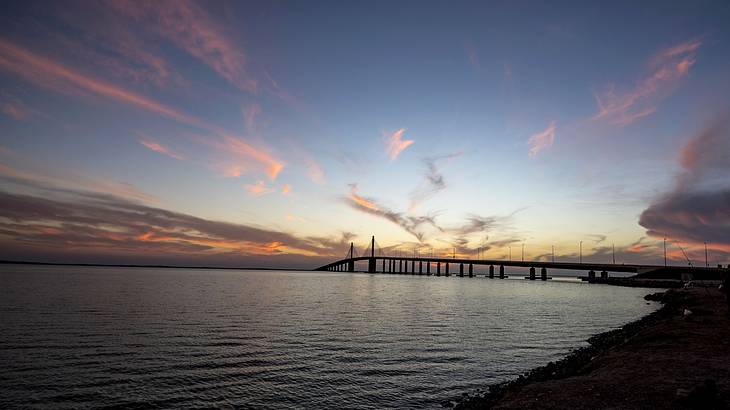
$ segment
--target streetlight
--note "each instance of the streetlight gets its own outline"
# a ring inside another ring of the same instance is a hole
[[[664,258],[664,266],[667,267],[667,260],[666,243],[666,238],[667,237],[663,238],[663,242]]]
[[[523,263],[524,261],[524,249],[525,245],[523,241],[522,246],[522,255],[521,257]]]
[[[707,242],[704,242],[705,257],[706,263],[706,267],[709,267],[708,259]]]
[[[554,245],[551,245],[551,252],[552,260],[553,264],[555,262]]]
[[[579,263],[583,264],[582,263],[582,245],[583,241],[580,241],[579,246]]]
[[[511,246],[509,246],[509,261],[513,260],[512,259]]]
[[[614,265],[616,264],[615,257],[615,244],[612,244],[612,260]]]

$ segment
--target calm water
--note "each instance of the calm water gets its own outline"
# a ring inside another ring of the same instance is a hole
[[[175,407],[333,408],[440,407],[442,403],[558,358],[584,342],[589,336],[638,318],[657,308],[641,300],[648,290],[559,282],[354,274],[349,273],[13,266],[0,266],[0,408],[21,407],[83,408],[113,405]]]

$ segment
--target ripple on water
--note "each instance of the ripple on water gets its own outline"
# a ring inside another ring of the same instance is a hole
[[[147,408],[202,407],[306,408],[339,407],[362,409],[391,407],[408,408],[438,408],[444,402],[550,361],[585,343],[586,337],[635,319],[656,308],[644,303],[642,289],[589,286],[579,283],[538,283],[519,280],[414,277],[317,272],[239,271],[20,266],[4,265],[0,274],[3,296],[0,300],[0,359],[5,369],[0,375],[0,407],[43,407],[66,408],[101,407]]]

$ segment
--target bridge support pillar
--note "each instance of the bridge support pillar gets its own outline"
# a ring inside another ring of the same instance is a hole
[[[474,275],[473,268],[473,264],[470,263],[468,267],[468,274],[471,279]]]
[[[437,276],[441,276],[441,263],[439,262],[437,262]]]
[[[504,265],[500,265],[499,270],[499,277],[500,279],[504,279],[505,278]]]
[[[591,280],[595,279],[595,272],[594,270],[590,270],[588,273],[588,277],[590,281]]]
[[[403,260],[399,260],[398,273],[402,273],[403,271]]]
[[[459,270],[459,276],[462,277],[464,276],[464,267],[463,263],[460,263]]]
[[[427,275],[431,276],[431,261],[428,261],[427,264]]]
[[[411,272],[414,276],[416,273],[416,271],[415,266],[416,262],[417,261],[413,260],[411,266]]]
[[[547,279],[547,271],[546,267],[542,267],[541,270],[541,280],[546,281]]]
[[[421,275],[423,274],[423,261],[419,261],[419,267],[418,274]]]
[[[495,266],[491,265],[489,267],[489,278],[492,279],[494,278],[494,267]]]
[[[354,272],[355,265],[355,261],[351,259],[352,260],[348,261],[348,271],[350,272]]]
[[[601,272],[601,279],[608,279],[608,272],[604,270],[604,271]]]
[[[450,276],[450,271],[449,264],[447,261],[445,264],[445,276]]]
[[[384,273],[386,271],[385,266],[385,259],[383,259],[382,262],[382,272]]]
[[[531,267],[529,271],[529,280],[535,280],[536,276],[535,268],[533,267]]]
[[[376,273],[376,259],[373,257],[372,257],[368,259],[368,273]]]

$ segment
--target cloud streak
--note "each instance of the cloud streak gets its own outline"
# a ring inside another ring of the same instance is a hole
[[[401,152],[414,143],[414,140],[403,140],[402,138],[406,128],[402,128],[388,135],[385,135],[386,149],[386,153],[392,162],[399,156]]]
[[[63,65],[29,51],[0,38],[0,68],[14,73],[32,83],[41,86],[69,95],[78,96],[84,96],[90,93],[95,94],[132,105],[140,109],[147,110],[188,125],[210,129],[211,127],[198,119],[175,110],[162,104],[140,95],[113,85],[81,74]]]
[[[252,161],[261,165],[271,179],[275,179],[284,168],[284,164],[265,151],[257,148],[219,127],[128,90],[84,75],[66,66],[31,52],[0,38],[0,68],[12,72],[32,83],[68,95],[85,97],[89,95],[97,95],[130,105],[196,128],[212,132],[219,137],[220,141],[207,143],[219,149],[228,155],[233,154],[235,160],[248,164]],[[252,166],[239,166],[240,169],[250,169]]]
[[[218,264],[245,263],[253,257],[275,258],[279,255],[299,256],[299,265],[316,263],[339,254],[347,247],[344,240],[316,237],[299,237],[289,233],[248,225],[215,221],[144,205],[107,194],[58,189],[36,185],[39,195],[33,195],[0,191],[0,200],[4,204],[0,211],[0,258],[11,258],[17,255],[95,255],[105,257],[107,262],[118,263],[134,256],[134,262],[151,258],[189,260],[192,256],[205,258]]]
[[[615,86],[611,85],[602,93],[596,93],[595,98],[599,111],[593,116],[591,120],[602,120],[620,126],[626,126],[657,111],[659,102],[670,94],[680,80],[688,74],[690,69],[696,62],[695,53],[701,45],[701,41],[690,41],[659,51],[651,61],[650,67],[651,71],[648,75],[638,81],[634,88],[624,91],[616,91]]]
[[[358,184],[351,184],[349,194],[344,199],[346,204],[356,210],[385,219],[398,225],[421,242],[424,237],[424,233],[419,229],[425,225],[430,225],[435,226],[435,218],[431,216],[411,216],[398,212],[392,210],[384,206],[379,204],[373,199],[362,196],[358,194]]]
[[[149,139],[143,139],[137,140],[140,144],[151,150],[162,154],[178,160],[184,160],[185,157],[158,143]]]
[[[431,198],[441,191],[445,190],[447,186],[443,175],[438,167],[438,162],[445,160],[450,160],[461,155],[461,152],[444,155],[424,158],[423,162],[426,168],[426,172],[423,180],[417,188],[411,193],[409,209],[411,212],[415,211],[420,204]]]
[[[241,90],[257,93],[258,82],[248,71],[246,65],[246,57],[243,52],[215,21],[212,17],[193,2],[184,0],[161,0],[153,2],[115,1],[107,3],[122,14],[142,22],[150,27],[154,27],[157,32],[210,68],[223,78]]]
[[[552,146],[554,142],[555,138],[555,133],[556,125],[554,120],[548,124],[546,129],[540,132],[534,134],[528,139],[529,151],[529,156],[534,158],[541,151]]]

